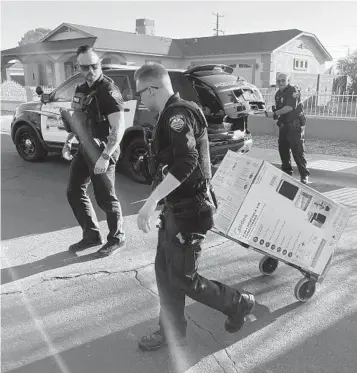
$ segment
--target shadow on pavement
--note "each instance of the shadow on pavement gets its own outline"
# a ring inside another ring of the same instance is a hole
[[[57,231],[64,228],[76,227],[78,224],[67,201],[66,190],[69,173],[69,163],[57,155],[51,155],[43,162],[32,163],[22,160],[14,149],[9,136],[2,134],[1,165],[1,192],[2,196],[1,213],[1,241],[20,237]],[[150,186],[137,183],[117,171],[116,178],[116,192],[122,207],[123,216],[137,214],[142,205],[144,199],[150,194]],[[91,185],[88,190],[99,221],[105,220],[105,215],[96,203]]]
[[[67,266],[73,264],[78,263],[82,263],[97,259],[94,255],[94,253],[81,256],[77,256],[76,254],[69,251],[66,251],[54,254],[37,261],[16,266],[1,269],[1,283],[2,285],[18,280],[40,273],[50,270],[59,268]]]
[[[280,356],[271,361],[265,362],[255,369],[250,373],[283,372],[295,373],[308,372],[315,372],[334,373],[338,372],[349,373],[356,373],[356,357],[357,311],[311,337],[304,340],[298,345],[295,345],[287,351],[282,352]]]
[[[232,334],[226,333],[223,327],[225,316],[218,313],[212,331],[207,330],[214,335],[221,334],[230,339],[223,343],[204,332],[200,331],[201,336],[197,335],[198,328],[194,326],[194,323],[189,321],[188,328],[188,342],[187,346],[174,349],[170,349],[166,346],[156,352],[142,352],[137,345],[137,340],[142,336],[154,330],[157,325],[157,320],[153,319],[88,342],[61,352],[55,357],[51,356],[42,359],[12,370],[7,370],[8,373],[63,373],[65,368],[67,373],[96,373],[101,372],[106,373],[113,372],[124,373],[165,372],[182,373],[194,366],[207,357],[255,333],[273,322],[278,318],[299,306],[299,301],[272,312],[265,306],[257,302],[253,315],[257,319],[248,323],[240,333]],[[186,307],[186,312],[191,315],[199,312],[202,305],[196,303]],[[257,282],[260,278],[256,277],[236,285],[237,288]],[[212,367],[211,373],[216,371],[219,365]],[[269,292],[269,286],[265,290]]]

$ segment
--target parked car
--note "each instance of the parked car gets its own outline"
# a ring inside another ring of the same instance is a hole
[[[247,119],[249,114],[260,114],[265,112],[265,102],[257,87],[232,74],[233,70],[230,66],[218,64],[196,66],[186,71],[172,69],[168,69],[174,90],[184,99],[193,101],[200,105],[207,119],[209,126],[208,131],[212,164],[217,164],[222,160],[228,149],[244,153],[249,151],[252,145],[252,137],[247,127]],[[59,114],[60,108],[69,108],[75,87],[83,82],[82,74],[76,74],[48,94],[43,93],[42,87],[37,87],[36,92],[41,96],[41,100],[20,104],[17,108],[12,121],[11,128],[12,139],[20,156],[25,160],[33,162],[43,160],[49,152],[60,153],[67,135]],[[145,178],[135,166],[139,157],[147,153],[147,144],[144,139],[144,128],[155,126],[155,117],[157,113],[150,112],[135,96],[135,87],[134,74],[138,67],[122,65],[124,66],[103,66],[103,72],[114,81],[122,93],[124,101],[124,110],[126,129],[121,144],[121,154],[118,164],[122,165],[129,175],[138,182],[144,182]],[[75,143],[74,148],[79,144]]]

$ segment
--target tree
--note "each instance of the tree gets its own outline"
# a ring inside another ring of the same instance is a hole
[[[339,59],[337,66],[341,74],[341,75],[345,75],[350,78],[351,82],[350,89],[352,91],[357,92],[357,50],[345,58]]]
[[[46,28],[35,28],[37,29],[30,30],[25,33],[18,44],[20,46],[24,45],[38,42],[46,35],[53,30]]]

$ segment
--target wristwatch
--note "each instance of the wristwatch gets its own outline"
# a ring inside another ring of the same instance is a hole
[[[102,153],[101,156],[103,159],[108,160],[110,159],[110,156],[108,154],[104,153]]]

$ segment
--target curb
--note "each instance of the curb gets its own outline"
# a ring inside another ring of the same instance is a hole
[[[337,186],[346,187],[357,188],[357,175],[341,171],[331,171],[318,169],[314,169],[308,168],[311,173],[311,179],[312,179],[311,183],[321,182],[322,183],[326,183],[326,178],[330,182]],[[281,165],[280,163],[270,163],[280,169]],[[294,173],[299,174],[297,167],[293,166]]]

